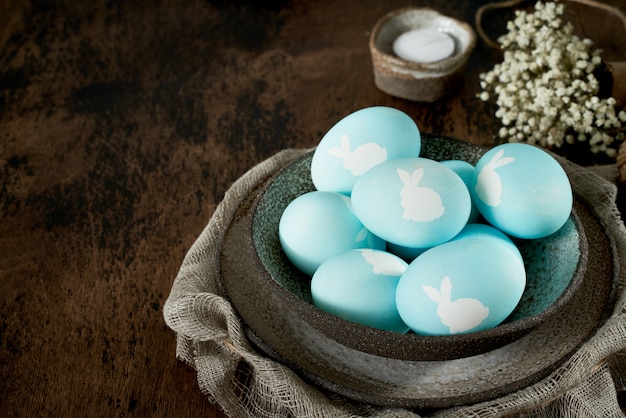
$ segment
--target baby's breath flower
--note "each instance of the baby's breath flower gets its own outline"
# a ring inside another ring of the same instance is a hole
[[[503,61],[479,76],[481,91],[477,96],[484,101],[494,99],[498,107],[495,115],[503,124],[497,135],[506,141],[536,143],[543,146],[560,148],[564,143],[587,142],[592,153],[604,153],[610,157],[616,155],[616,149],[625,136],[623,132],[618,132],[626,122],[626,110],[616,114],[614,98],[600,99],[598,95],[600,84],[593,73],[602,62],[600,55],[601,51],[593,49],[593,42],[589,39],[581,39],[573,34],[573,25],[562,21],[560,17],[564,11],[564,4],[538,1],[533,12],[516,11],[514,19],[506,24],[508,32],[497,39],[504,53]]]

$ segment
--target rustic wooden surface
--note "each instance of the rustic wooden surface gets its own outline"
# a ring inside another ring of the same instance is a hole
[[[75,2],[71,1],[17,0],[0,3],[0,406],[3,416],[190,416],[223,417],[223,413],[198,390],[195,372],[175,359],[175,334],[164,324],[162,308],[185,253],[202,230],[230,184],[252,166],[285,147],[313,147],[334,122],[356,109],[377,104],[399,108],[413,117],[422,130],[490,145],[498,126],[493,106],[477,100],[478,74],[489,69],[500,57],[480,41],[468,65],[464,86],[451,98],[429,105],[405,101],[385,95],[374,87],[367,38],[376,20],[389,11],[409,5],[430,5],[447,14],[472,23],[481,1],[341,1],[327,0],[254,2],[250,1],[194,0],[179,2],[160,0]],[[496,31],[504,19],[492,16],[485,25]],[[626,10],[625,0],[610,2]],[[619,58],[623,50],[608,50]]]

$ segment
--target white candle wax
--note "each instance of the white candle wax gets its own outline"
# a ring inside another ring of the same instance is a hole
[[[454,52],[454,41],[452,37],[446,33],[432,29],[418,29],[407,31],[396,38],[393,44],[394,53],[399,57],[406,60],[421,63],[429,63],[438,61],[450,57]]]

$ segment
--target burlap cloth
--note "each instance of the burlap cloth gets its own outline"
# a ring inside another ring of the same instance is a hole
[[[614,182],[618,175],[616,167],[582,168],[560,158],[578,197],[593,204],[615,242],[619,254],[620,278],[617,301],[612,315],[585,344],[551,375],[535,384],[501,398],[477,404],[436,411],[420,412],[360,404],[326,392],[308,384],[288,368],[256,351],[245,337],[240,320],[234,308],[220,293],[216,280],[219,273],[218,259],[220,244],[227,225],[241,201],[258,183],[289,162],[304,154],[308,150],[285,150],[252,168],[232,185],[205,228],[186,256],[164,307],[165,322],[177,333],[177,358],[196,369],[199,387],[211,402],[217,402],[230,417],[416,417],[424,416],[441,417],[623,417],[617,399],[617,391],[626,390],[626,299],[624,290],[626,256],[625,229],[616,206],[617,189]]]

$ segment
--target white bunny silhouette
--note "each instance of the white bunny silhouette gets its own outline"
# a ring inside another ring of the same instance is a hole
[[[423,286],[422,288],[429,298],[436,302],[438,305],[436,313],[441,320],[442,324],[448,326],[450,333],[461,333],[472,329],[480,325],[489,314],[489,308],[484,306],[479,300],[470,298],[463,298],[451,301],[452,284],[449,277],[445,276],[440,285],[440,290],[430,286]]]
[[[387,160],[387,149],[374,142],[367,143],[357,146],[353,152],[350,148],[350,141],[347,135],[343,134],[340,140],[341,148],[335,147],[328,149],[329,154],[343,160],[343,166],[355,176],[359,176],[363,174],[371,168]]]
[[[424,174],[424,168],[422,167],[417,169],[411,174],[404,170],[399,168],[397,172],[403,184],[400,194],[402,208],[404,209],[403,218],[417,222],[430,222],[442,216],[446,210],[438,193],[431,189],[426,187],[421,187],[418,185]]]
[[[483,166],[477,178],[475,189],[480,199],[487,205],[495,208],[501,204],[502,186],[502,182],[499,174],[495,172],[495,169],[511,163],[516,159],[513,157],[503,157],[504,153],[504,150],[499,150],[485,166]]]
[[[373,267],[372,271],[376,274],[391,276],[401,276],[407,267],[405,263],[396,257],[390,256],[390,254],[382,251],[375,251],[371,249],[362,249],[361,253],[366,262]]]

